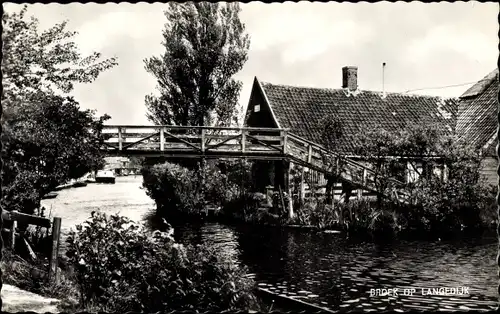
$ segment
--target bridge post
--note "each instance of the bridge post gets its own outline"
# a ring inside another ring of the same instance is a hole
[[[282,130],[281,133],[283,149],[283,154],[287,154],[287,130]]]
[[[245,153],[246,135],[246,130],[242,129],[241,132],[242,132],[241,135],[241,149],[243,154]]]
[[[201,132],[201,150],[203,154],[205,151],[205,129],[202,129]]]
[[[363,188],[366,184],[367,174],[367,170],[365,169],[363,169],[362,182],[362,184],[360,188],[359,186],[357,193],[358,191],[358,199],[361,199],[363,194]]]
[[[280,185],[282,187],[283,191],[288,191],[289,181],[290,177],[289,176],[290,169],[290,165],[289,161],[281,160],[276,160],[274,164],[275,166],[275,185],[275,190],[278,191]]]
[[[165,128],[163,127],[161,127],[160,130],[160,151],[164,151],[164,146],[165,142],[164,137]]]
[[[288,203],[288,217],[292,220],[294,216],[293,207],[293,202],[292,191],[290,181],[291,181],[290,172],[290,161],[284,160],[282,161],[283,167],[283,185],[284,191],[288,192],[287,193]],[[286,139],[286,135],[285,133],[285,137]]]
[[[305,191],[304,176],[305,168],[306,167],[302,166],[301,173],[300,190],[300,199],[301,203],[303,203],[305,198]]]
[[[119,151],[123,150],[122,149],[123,144],[122,133],[122,128],[120,127],[118,127],[118,139]]]
[[[352,188],[353,188],[352,184],[347,182],[343,182],[342,184],[342,188],[344,196],[344,203],[347,204],[349,203],[350,197],[352,193]],[[352,222],[352,207],[349,207],[349,217]]]

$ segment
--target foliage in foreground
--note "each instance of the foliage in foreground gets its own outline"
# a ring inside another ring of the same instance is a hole
[[[18,255],[14,254],[9,250],[4,250],[1,265],[3,276],[3,283],[12,285],[24,290],[39,294],[43,296],[59,299],[64,303],[73,303],[78,297],[78,289],[70,273],[59,270],[59,279],[57,283],[50,281],[47,276],[47,272],[48,264],[45,260],[41,260],[35,263],[27,261],[22,258]]]
[[[77,226],[77,231],[72,231],[68,239],[68,256],[75,270],[81,296],[81,305],[86,308],[92,307],[102,311],[142,311],[149,312],[179,310],[215,311],[247,309],[257,304],[252,293],[253,281],[245,276],[245,269],[226,259],[223,254],[205,247],[185,247],[174,242],[170,232],[147,232],[143,226],[135,224],[128,219],[117,215],[108,216],[94,212],[92,217],[83,225]]]
[[[2,38],[3,42],[2,49],[3,56],[2,65],[2,157],[4,162],[2,170],[2,207],[8,210],[17,210],[31,214],[39,205],[41,196],[56,186],[70,179],[81,177],[92,168],[102,166],[102,160],[98,151],[101,141],[99,134],[103,123],[108,117],[96,117],[93,111],[81,111],[78,102],[68,96],[76,83],[89,83],[95,80],[99,75],[117,64],[114,58],[102,60],[99,53],[94,53],[88,56],[81,55],[73,39],[76,33],[66,30],[67,22],[61,22],[41,32],[37,18],[26,16],[27,6],[17,13],[5,13],[2,17],[3,27]]]

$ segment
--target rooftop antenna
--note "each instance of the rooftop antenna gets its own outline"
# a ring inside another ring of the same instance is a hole
[[[386,64],[387,63],[383,62],[382,67],[382,92],[384,98],[385,96],[385,68]]]

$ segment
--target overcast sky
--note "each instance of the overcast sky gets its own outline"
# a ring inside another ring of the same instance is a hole
[[[301,86],[341,88],[341,67],[348,65],[358,66],[358,82],[360,89],[381,91],[382,87],[382,63],[386,61],[385,81],[386,91],[397,92],[432,87],[438,87],[473,82],[481,79],[496,67],[498,56],[498,4],[466,2],[424,4],[420,2],[406,3],[304,3],[267,4],[256,2],[242,5],[241,17],[251,38],[249,59],[236,78],[244,82],[239,103],[246,108],[254,76],[271,83]],[[62,20],[69,20],[68,28],[79,33],[76,40],[83,53],[98,51],[107,57],[117,56],[119,65],[103,74],[92,84],[78,85],[73,93],[83,108],[97,109],[100,114],[107,113],[113,117],[109,124],[146,124],[144,96],[155,91],[156,80],[144,70],[143,59],[162,54],[162,30],[166,21],[163,12],[167,4],[93,4],[29,4],[28,14],[38,17],[42,30]],[[470,85],[451,88],[421,90],[414,93],[454,97],[460,96]],[[6,4],[5,11],[19,11],[20,5]]]

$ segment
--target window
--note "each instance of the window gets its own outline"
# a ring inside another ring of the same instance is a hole
[[[405,181],[405,175],[406,173],[405,164],[402,164],[398,162],[398,163],[393,164],[391,167],[391,172],[393,177],[397,180],[403,182]]]
[[[255,105],[254,108],[254,112],[260,112],[260,105]]]
[[[407,163],[407,183],[411,183],[416,182],[422,173],[423,171],[423,166],[421,162],[409,161]]]

